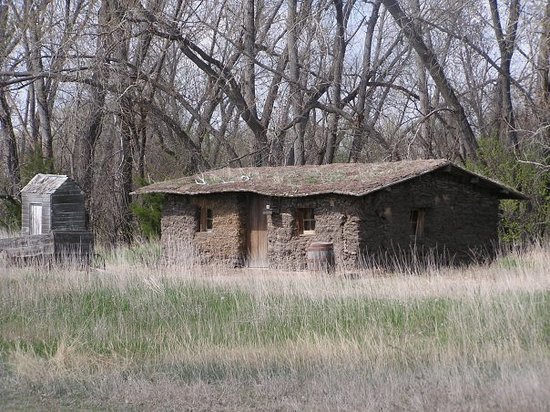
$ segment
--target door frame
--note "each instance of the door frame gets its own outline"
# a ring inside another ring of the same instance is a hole
[[[43,207],[42,203],[29,203],[29,235],[42,235],[43,215]],[[34,211],[39,209],[40,213],[35,215],[39,216],[38,223],[40,224],[36,225],[36,221]],[[33,229],[35,226],[38,228],[37,233],[34,232]]]
[[[247,266],[257,268],[268,267],[268,227],[267,216],[264,212],[268,203],[267,197],[255,194],[250,194],[247,198],[248,217],[247,222],[246,262]],[[258,245],[254,248],[252,244],[255,237],[258,241]],[[259,238],[252,233],[255,229],[258,235],[259,233]],[[259,225],[260,229],[256,229]],[[260,242],[264,244],[262,246]]]

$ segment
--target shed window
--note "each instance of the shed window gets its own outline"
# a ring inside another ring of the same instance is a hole
[[[199,231],[202,232],[209,232],[213,230],[213,210],[204,206],[203,206],[199,208]]]
[[[311,234],[315,233],[315,223],[314,208],[299,208],[298,211],[298,230],[300,234]]]
[[[416,239],[421,239],[424,237],[425,221],[425,209],[412,209],[410,215],[410,219],[411,235]]]

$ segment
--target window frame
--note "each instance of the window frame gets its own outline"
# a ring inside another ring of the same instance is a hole
[[[315,212],[313,207],[301,207],[297,208],[298,226],[298,231],[300,235],[311,235],[315,234],[316,226]]]
[[[426,208],[414,208],[416,209],[411,209],[409,217],[409,222],[411,230],[411,236],[416,240],[420,240],[425,238],[426,218]]]
[[[205,233],[209,233],[213,231],[214,225],[214,214],[212,208],[205,205],[198,206],[199,215],[199,219],[198,232]]]

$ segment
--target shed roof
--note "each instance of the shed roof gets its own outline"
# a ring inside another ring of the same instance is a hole
[[[331,193],[355,196],[362,196],[426,174],[440,170],[469,178],[472,184],[476,184],[500,198],[527,199],[524,194],[493,180],[466,170],[445,159],[432,159],[377,163],[358,163],[273,167],[227,168],[205,172],[196,175],[155,183],[138,189],[132,194],[163,193],[193,195],[232,192],[250,192],[269,196],[292,197],[300,197]]]
[[[44,174],[36,174],[29,182],[21,191],[23,193],[48,194],[52,194],[56,192],[64,183],[69,182],[73,182],[73,180],[66,175]]]

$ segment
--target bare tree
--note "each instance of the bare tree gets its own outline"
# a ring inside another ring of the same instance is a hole
[[[342,87],[344,63],[346,48],[346,32],[349,16],[356,1],[352,0],[345,3],[343,0],[333,0],[336,18],[336,30],[334,35],[333,46],[332,80],[331,93],[331,103],[334,107],[334,112],[330,114],[328,129],[328,133],[323,163],[333,163],[337,146],[339,130],[340,111],[343,109],[342,96]]]
[[[512,59],[515,49],[516,37],[520,11],[520,4],[519,0],[510,0],[508,7],[508,19],[506,25],[506,31],[504,31],[501,19],[499,5],[497,0],[488,0],[492,19],[494,32],[496,37],[500,54],[500,68],[498,78],[498,87],[495,111],[498,117],[498,125],[497,132],[501,140],[507,146],[514,149],[518,143],[515,118],[512,100],[511,89],[511,67]]]
[[[88,209],[90,210],[89,198],[92,192],[94,176],[94,168],[95,146],[101,134],[109,74],[108,70],[109,58],[109,27],[108,22],[109,18],[108,5],[102,2],[97,13],[97,30],[94,57],[91,63],[91,84],[85,86],[89,96],[81,110],[82,116],[79,133],[76,137],[76,149],[73,159],[73,173],[88,198]]]
[[[545,148],[550,137],[548,1],[543,11],[539,0],[470,2],[460,3],[444,0],[374,0],[363,4],[352,0],[262,0],[193,2],[186,0],[74,0],[63,2],[1,0],[0,115],[4,164],[2,180],[8,182],[14,195],[20,186],[20,171],[31,171],[31,153],[34,147],[57,172],[74,174],[88,196],[93,226],[112,241],[130,237],[129,194],[138,180],[159,179],[224,166],[329,163],[341,159],[342,153],[353,162],[439,156],[464,159],[475,156],[478,138],[500,130],[500,139],[510,147],[518,147],[518,157],[533,135]]]
[[[541,25],[541,31],[539,43],[539,50],[537,58],[538,84],[538,93],[539,107],[538,114],[540,117],[540,135],[545,136],[541,140],[545,142],[546,152],[550,151],[550,1],[547,1]]]
[[[21,187],[20,167],[16,136],[14,130],[11,117],[11,109],[6,96],[8,92],[3,84],[0,82],[0,131],[2,139],[0,145],[5,141],[6,151],[6,162],[9,185],[6,195],[15,200],[19,195],[19,191]],[[8,33],[9,28],[8,23],[8,6],[2,1],[0,4],[0,68],[3,68],[5,63],[3,57],[7,55],[14,44],[9,42],[10,37]]]
[[[382,76],[378,79],[379,72],[388,74],[402,61],[404,56],[403,51],[398,51],[398,46],[402,41],[401,36],[397,36],[385,51],[381,43],[382,33],[387,34],[387,27],[383,24],[379,25],[379,32],[375,33],[380,15],[381,0],[377,0],[373,5],[370,16],[367,21],[366,32],[364,40],[361,69],[359,75],[359,84],[343,100],[351,102],[356,100],[355,105],[352,109],[353,118],[352,123],[353,134],[349,156],[349,161],[354,162],[360,161],[362,151],[369,138],[382,148],[388,155],[393,156],[393,149],[381,132],[376,129],[376,125],[382,113],[387,98],[394,84],[395,75],[387,79]],[[377,100],[372,99],[378,89],[382,89]],[[393,51],[395,55],[391,58]],[[383,64],[387,65],[382,69]]]
[[[461,133],[462,153],[464,157],[470,156],[475,157],[477,146],[477,142],[465,111],[458,98],[451,84],[447,78],[442,67],[439,63],[436,56],[431,49],[427,47],[417,27],[411,19],[402,10],[397,0],[381,0],[384,5],[392,15],[419,56],[421,61],[428,71],[445,100],[452,110]]]

